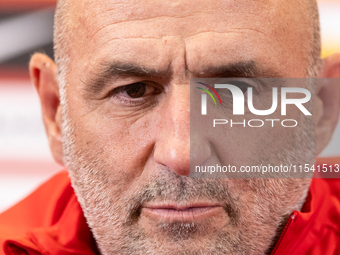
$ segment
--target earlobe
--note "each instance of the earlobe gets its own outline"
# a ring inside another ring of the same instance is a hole
[[[57,70],[55,63],[47,56],[43,54],[37,53],[32,56],[29,66],[31,80],[33,83],[39,95],[41,104],[43,120],[48,138],[51,151],[53,156],[55,160],[58,164],[63,165],[63,160],[61,132],[61,109],[59,97],[59,88],[58,83],[56,78]]]
[[[314,114],[316,133],[317,154],[320,154],[330,141],[339,119],[340,107],[340,54],[335,54],[323,60],[323,65],[320,72],[317,80],[316,97],[314,108]]]

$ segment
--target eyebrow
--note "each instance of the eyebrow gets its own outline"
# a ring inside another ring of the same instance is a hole
[[[215,67],[209,67],[205,69],[207,70],[202,72],[205,74],[199,74],[197,78],[208,78],[212,77],[217,78],[241,77],[248,78],[279,78],[283,76],[283,74],[281,74],[276,70],[271,67],[267,68],[262,67],[254,61],[252,60],[250,61],[240,61],[235,63],[231,63],[226,65],[222,65]]]
[[[90,78],[88,82],[82,81],[87,87],[86,90],[93,93],[98,93],[104,89],[109,81],[113,78],[118,76],[133,77],[144,77],[148,78],[163,77],[170,77],[172,73],[170,69],[164,70],[159,70],[138,65],[134,63],[114,62],[106,63],[101,66],[99,71],[95,74],[93,78]]]
[[[100,93],[107,85],[112,78],[120,76],[132,77],[159,78],[170,77],[173,73],[170,68],[170,67],[165,70],[160,70],[139,65],[135,63],[113,62],[103,63],[96,75],[87,81],[80,80],[86,85],[85,90],[91,93]],[[256,78],[277,78],[282,77],[282,74],[271,68],[261,68],[255,61],[251,60],[252,61],[241,61],[224,65],[214,66],[206,66],[202,72],[198,73],[192,73],[194,77],[201,78],[224,78],[233,77]]]

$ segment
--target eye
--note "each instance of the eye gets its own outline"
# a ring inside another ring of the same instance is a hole
[[[145,83],[135,83],[130,85],[124,86],[125,88],[126,93],[129,97],[134,98],[139,98],[141,97],[145,94],[147,86]]]
[[[236,86],[240,89],[241,89],[244,94],[247,92],[248,87],[253,87],[250,84],[244,81],[232,81],[229,83]]]
[[[147,84],[149,83],[143,82],[139,82],[127,85],[116,88],[112,91],[111,90],[110,96],[115,96],[122,97],[128,99],[136,99],[149,96],[154,94],[158,94],[161,93],[160,89],[159,89],[154,86]]]
[[[121,105],[130,106],[142,106],[151,105],[157,102],[158,97],[157,96],[163,92],[162,87],[156,83],[147,81],[147,82],[142,81],[127,85],[118,87],[114,89],[110,92],[108,96],[116,103]]]
[[[229,83],[238,87],[242,91],[244,95],[246,100],[248,99],[248,88],[251,88],[253,96],[260,96],[263,90],[264,84],[262,84],[261,80],[254,78],[240,78],[236,80],[229,81]]]

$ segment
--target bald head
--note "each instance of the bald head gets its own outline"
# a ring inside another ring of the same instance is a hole
[[[307,42],[301,39],[300,43],[295,42],[295,46],[298,47],[306,48],[308,53],[305,57],[308,58],[308,64],[306,70],[306,77],[315,77],[319,70],[321,61],[320,60],[321,45],[320,40],[320,34],[318,8],[316,0],[307,0],[305,1],[290,1],[282,1],[281,3],[277,3],[276,5],[285,6],[285,12],[286,14],[295,9],[301,10],[298,17],[295,18],[303,22],[297,22],[304,25],[304,30],[310,33],[309,39]],[[82,14],[84,10],[81,11],[74,2],[66,0],[58,0],[55,17],[54,34],[54,43],[55,59],[58,69],[59,79],[62,86],[65,82],[63,78],[67,72],[70,54],[69,47],[78,45],[78,42],[82,40],[81,38],[73,38],[74,30],[77,26],[74,19],[75,15],[70,12],[78,11]],[[124,5],[124,1],[117,1],[120,5]],[[134,13],[134,10],[127,11],[125,8],[124,11]],[[264,3],[261,8],[265,9],[266,7]],[[287,23],[286,26],[288,27],[293,25]],[[280,18],[278,15],[277,18],[280,23]],[[80,24],[85,27],[86,27],[86,24]],[[89,0],[87,4],[92,3]],[[229,9],[225,9],[227,14],[228,10]],[[108,1],[113,3],[116,1]],[[242,0],[237,2],[242,3]],[[293,24],[295,27],[297,23]],[[95,16],[99,18],[101,16]]]

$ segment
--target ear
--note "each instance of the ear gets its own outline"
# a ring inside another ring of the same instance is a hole
[[[61,134],[62,114],[59,97],[59,88],[58,83],[56,78],[57,70],[55,63],[47,56],[43,54],[37,53],[32,56],[29,66],[30,76],[33,83],[39,95],[41,104],[43,120],[49,143],[50,148],[55,161],[59,164],[63,166],[63,160],[62,143]]]
[[[320,154],[325,147],[326,147],[330,140],[338,122],[340,110],[340,53],[337,53],[323,60],[323,64],[320,72],[318,76],[318,79],[316,91],[315,111],[316,136],[317,154]]]

